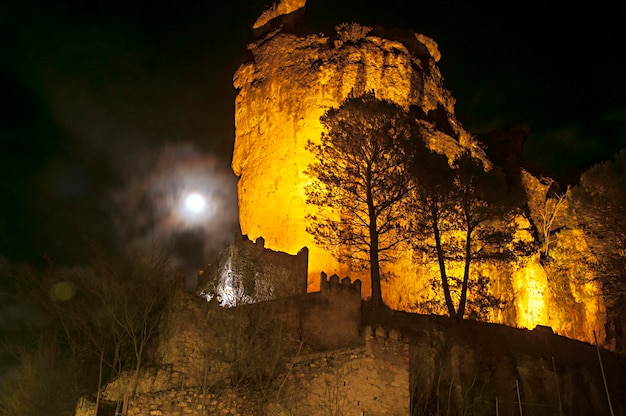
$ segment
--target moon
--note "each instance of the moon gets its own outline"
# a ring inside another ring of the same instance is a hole
[[[197,192],[193,192],[188,195],[185,199],[185,206],[187,210],[193,213],[198,214],[202,213],[206,207],[206,200],[204,196]]]

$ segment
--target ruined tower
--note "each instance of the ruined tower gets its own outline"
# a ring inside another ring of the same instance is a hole
[[[309,290],[317,290],[320,272],[362,279],[364,295],[369,291],[367,273],[350,270],[337,262],[327,250],[318,246],[307,230],[307,216],[316,212],[306,203],[305,187],[312,180],[305,173],[313,157],[306,149],[307,141],[318,141],[322,132],[320,117],[330,108],[339,106],[347,96],[373,92],[377,98],[390,100],[404,108],[416,110],[430,148],[453,158],[466,149],[489,165],[485,155],[473,136],[463,129],[454,112],[455,100],[443,84],[443,78],[437,66],[440,56],[436,42],[421,34],[367,27],[356,24],[341,24],[330,34],[303,34],[297,21],[303,11],[305,0],[285,0],[264,12],[254,26],[257,39],[248,46],[250,58],[234,74],[234,85],[238,92],[235,105],[236,132],[232,168],[239,178],[238,193],[241,231],[253,240],[263,236],[267,248],[295,254],[304,246],[309,248]],[[575,274],[591,272],[572,269],[566,279],[569,306],[556,305],[562,293],[550,287],[550,279],[540,261],[539,252],[507,263],[482,265],[481,273],[490,275],[494,282],[493,290],[508,302],[504,310],[494,313],[491,320],[511,325],[533,327],[538,324],[552,326],[558,332],[580,339],[590,340],[594,330],[600,331],[602,306],[597,298],[597,287],[567,280]],[[383,283],[383,298],[393,308],[417,311],[427,283],[419,278],[433,270],[416,266],[411,253],[406,251],[392,268],[397,271],[395,280]],[[534,240],[529,218],[519,217],[517,239],[531,245]],[[529,174],[523,186],[536,186],[536,178]],[[578,236],[575,244],[582,250],[588,250]],[[576,325],[564,323],[573,315]]]
[[[416,106],[432,118],[432,122],[423,121],[431,133],[432,144],[455,154],[459,148],[472,146],[471,137],[454,118],[454,99],[443,86],[442,77],[435,63],[441,58],[436,43],[425,36],[413,33],[390,34],[355,24],[338,26],[336,34],[328,35],[313,34],[302,36],[285,31],[284,20],[291,16],[280,15],[269,21],[264,14],[257,22],[267,34],[248,46],[253,58],[238,69],[234,77],[234,85],[239,91],[236,100],[236,136],[232,166],[239,179],[238,191],[241,230],[252,239],[262,236],[269,248],[294,254],[305,245],[309,248],[309,274],[315,283],[320,272],[347,274],[327,252],[317,247],[306,230],[306,216],[314,211],[307,205],[304,190],[310,179],[304,172],[313,159],[305,147],[309,140],[317,141],[322,131],[320,116],[331,107],[338,107],[348,95],[373,91],[378,98],[390,100],[405,108]],[[271,9],[268,13],[275,13],[279,10],[294,11],[283,6]]]

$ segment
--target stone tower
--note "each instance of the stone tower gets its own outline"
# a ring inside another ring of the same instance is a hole
[[[322,132],[320,118],[329,108],[338,107],[347,96],[373,92],[378,98],[392,101],[404,108],[415,110],[430,148],[451,158],[466,149],[489,165],[482,149],[456,119],[454,111],[455,100],[445,86],[437,65],[440,55],[436,42],[423,35],[407,31],[394,31],[351,24],[340,24],[331,35],[303,33],[297,20],[302,16],[305,0],[284,0],[262,14],[253,27],[258,38],[248,46],[250,58],[234,74],[234,85],[238,92],[235,105],[236,132],[232,168],[239,178],[238,193],[241,232],[253,240],[263,236],[267,248],[295,255],[303,246],[309,249],[309,291],[318,290],[320,272],[361,279],[365,296],[370,292],[368,275],[339,264],[327,250],[317,246],[307,229],[307,215],[316,213],[306,202],[305,187],[312,180],[304,172],[313,160],[306,148],[308,141],[318,141]],[[568,301],[567,307],[558,304],[564,295],[550,280],[538,252],[503,264],[484,264],[479,272],[491,276],[493,291],[507,302],[506,308],[493,314],[490,320],[516,326],[533,327],[538,324],[551,326],[558,332],[575,338],[590,340],[594,331],[602,332],[601,315],[603,308],[594,285],[573,282],[572,278],[591,282],[590,270],[571,269],[561,272]],[[427,276],[435,270],[429,266],[417,266],[408,249],[391,268],[398,278],[383,284],[383,298],[391,308],[417,311],[429,284],[419,276]],[[517,239],[530,245],[534,242],[531,218],[519,217]],[[589,251],[578,234],[573,233],[570,240],[580,253]],[[524,184],[527,194],[539,186],[536,178],[528,174]],[[572,252],[566,246],[561,252]]]
[[[459,124],[454,115],[454,99],[443,86],[443,79],[436,64],[440,57],[436,42],[423,35],[406,32],[393,34],[355,24],[338,26],[337,33],[328,36],[319,34],[299,35],[289,32],[289,19],[297,19],[295,7],[304,5],[304,0],[290,8],[283,2],[269,10],[257,20],[255,27],[266,34],[248,46],[252,59],[238,69],[234,77],[234,85],[239,91],[236,100],[236,136],[232,167],[239,180],[238,190],[241,230],[251,238],[263,237],[268,248],[294,254],[304,246],[309,248],[309,275],[315,283],[321,271],[343,275],[355,273],[341,268],[326,251],[317,247],[306,230],[306,215],[314,212],[306,203],[304,188],[310,180],[304,172],[313,159],[305,148],[309,140],[318,140],[322,131],[320,116],[331,107],[338,107],[348,95],[373,91],[378,98],[390,100],[405,108],[418,106],[425,115],[423,122],[431,134],[431,147],[435,146],[450,154],[456,154],[461,147],[472,147],[471,137]],[[291,14],[281,16],[280,11]]]

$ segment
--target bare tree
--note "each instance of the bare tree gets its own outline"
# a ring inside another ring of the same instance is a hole
[[[550,248],[553,243],[553,233],[559,214],[563,211],[567,204],[567,193],[563,193],[559,194],[555,194],[554,197],[547,197],[545,203],[542,213],[540,227],[542,233],[544,246],[543,251],[544,258],[548,256]]]
[[[412,131],[405,111],[393,103],[376,99],[372,93],[361,97],[346,99],[339,108],[328,110],[320,119],[326,130],[319,143],[309,142],[308,148],[317,160],[309,166],[308,173],[315,181],[306,189],[308,203],[320,207],[319,214],[311,217],[311,226],[307,229],[320,245],[335,248],[336,257],[356,267],[369,267],[370,273],[373,305],[378,306],[383,305],[381,289],[381,264],[390,259],[391,252],[403,241],[402,236],[397,230],[405,216],[404,204],[410,191],[411,181],[404,168],[406,157],[407,142],[411,140]]]
[[[135,389],[140,368],[146,359],[146,347],[153,341],[169,291],[173,273],[166,256],[160,253],[153,253],[124,262],[106,256],[98,252],[93,255],[90,267],[71,269],[60,269],[52,267],[42,272],[33,271],[20,273],[15,276],[25,297],[32,300],[42,313],[42,324],[33,330],[41,337],[45,336],[55,340],[55,347],[62,358],[73,364],[75,378],[82,381],[73,383],[83,386],[82,394],[97,392],[95,409],[99,405],[101,388],[106,381],[120,374],[122,370],[133,369]]]
[[[113,363],[120,367],[134,367],[134,382],[131,393],[136,389],[140,371],[146,357],[146,349],[155,337],[166,302],[170,297],[174,272],[171,268],[167,257],[159,253],[150,253],[135,259],[131,263],[120,264],[111,259],[100,258],[94,263],[93,276],[83,280],[84,288],[96,301],[109,325],[110,330],[117,339],[112,343],[115,347]],[[122,351],[126,347],[130,351]]]
[[[549,255],[550,249],[555,243],[556,239],[555,232],[563,226],[563,214],[566,212],[568,203],[568,192],[558,193],[558,184],[551,178],[546,177],[536,178],[523,170],[522,174],[526,183],[527,201],[531,218],[538,231],[538,237],[542,243],[541,254],[543,259],[547,259]]]

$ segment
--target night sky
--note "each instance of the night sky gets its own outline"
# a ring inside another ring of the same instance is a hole
[[[236,181],[229,167],[234,137],[234,90],[231,77],[245,55],[245,45],[252,40],[251,24],[269,2],[234,0],[217,3],[210,1],[154,2],[148,7],[125,1],[5,2],[0,9],[0,88],[3,108],[0,112],[0,259],[10,262],[77,264],[86,261],[92,246],[127,254],[155,243],[167,243],[183,267],[200,268],[209,254],[226,243],[236,228]],[[312,30],[325,32],[341,21],[409,28],[435,39],[443,56],[439,64],[447,87],[457,99],[457,117],[469,132],[477,134],[526,122],[532,131],[526,145],[526,158],[559,179],[571,180],[587,165],[610,158],[626,144],[626,63],[623,52],[626,39],[626,5],[593,3],[593,8],[569,4],[566,9],[505,4],[501,8],[473,7],[445,1],[351,1],[309,0],[306,19]],[[206,217],[191,219],[179,216],[177,195],[195,189],[212,195],[212,210]]]

